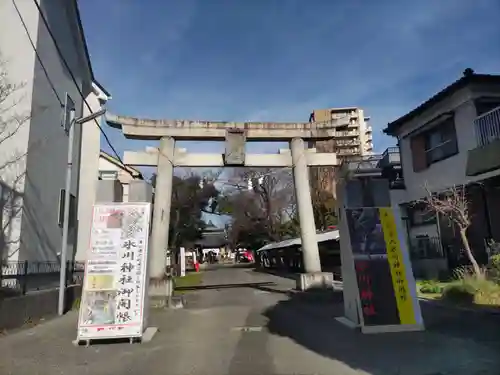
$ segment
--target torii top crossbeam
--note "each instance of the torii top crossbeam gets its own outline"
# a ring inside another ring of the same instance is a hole
[[[238,129],[244,131],[247,140],[264,141],[288,141],[294,138],[312,139],[326,139],[334,137],[336,127],[346,126],[342,118],[325,122],[304,122],[290,123],[268,122],[225,122],[178,120],[162,120],[142,119],[131,117],[106,114],[106,120],[111,127],[121,128],[126,138],[133,139],[159,140],[163,137],[171,137],[181,140],[224,140],[228,130]]]

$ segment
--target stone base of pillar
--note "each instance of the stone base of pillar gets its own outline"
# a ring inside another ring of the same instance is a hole
[[[184,308],[185,304],[184,297],[182,296],[173,296],[168,298],[152,297],[150,299],[150,306],[151,308],[160,309],[180,309]]]
[[[333,273],[327,272],[315,272],[313,273],[304,273],[300,274],[297,280],[297,289],[302,291],[318,289],[334,289],[334,280]]]
[[[152,307],[157,308],[169,308],[174,309],[183,308],[185,304],[182,296],[173,296],[174,285],[172,279],[165,279],[163,280],[156,280],[151,282],[149,288],[148,292]]]
[[[150,279],[150,284],[148,290],[149,297],[155,299],[162,299],[162,298],[166,300],[173,295],[174,288],[174,284],[173,279],[169,278],[157,280]]]

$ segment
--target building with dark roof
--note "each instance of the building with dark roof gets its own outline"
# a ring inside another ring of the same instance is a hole
[[[459,79],[452,83],[406,114],[388,124],[384,132],[389,135],[396,137],[399,145],[403,176],[406,188],[403,205],[406,212],[409,240],[433,243],[433,246],[422,245],[422,257],[448,258],[448,263],[462,247],[455,228],[444,218],[429,212],[428,208],[416,203],[427,195],[427,190],[439,194],[452,187],[466,186],[467,196],[472,223],[468,232],[470,244],[480,257],[484,255],[485,241],[492,238],[500,242],[500,75],[476,74],[468,68]]]
[[[224,228],[220,228],[212,226],[207,226],[202,234],[202,238],[196,241],[194,245],[204,249],[219,249],[226,246],[227,242],[227,238],[226,233]]]

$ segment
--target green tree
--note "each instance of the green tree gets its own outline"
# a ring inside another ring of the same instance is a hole
[[[172,248],[177,248],[181,246],[191,246],[196,240],[200,238],[206,224],[202,219],[203,212],[212,213],[216,213],[219,196],[219,192],[212,181],[205,180],[200,176],[192,174],[186,177],[173,176],[173,179],[169,234],[169,246]],[[151,180],[153,187],[156,179],[154,174]]]

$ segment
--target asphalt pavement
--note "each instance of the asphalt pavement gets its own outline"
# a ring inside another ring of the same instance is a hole
[[[150,323],[160,329],[151,342],[142,344],[116,343],[92,345],[88,347],[74,347],[71,342],[76,336],[76,311],[34,327],[0,337],[0,374],[5,375],[83,375],[162,374],[175,375],[258,375],[320,374],[335,375],[368,374],[379,375],[500,374],[500,317],[466,315],[428,306],[423,309],[428,328],[427,332],[368,335],[364,335],[340,325],[333,318],[342,314],[341,295],[333,292],[326,294],[306,294],[292,291],[295,284],[292,279],[256,272],[249,267],[212,266],[204,272],[203,284],[196,290],[186,294],[186,308],[177,310],[153,309],[150,314]]]

